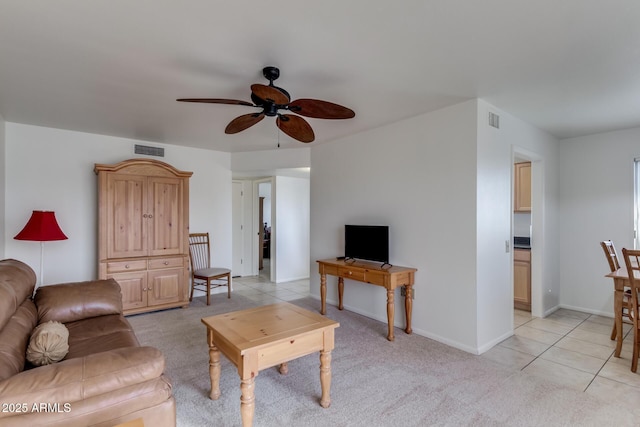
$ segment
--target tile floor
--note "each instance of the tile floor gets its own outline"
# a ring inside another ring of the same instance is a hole
[[[295,281],[276,284],[269,280],[269,276],[268,263],[265,263],[266,267],[258,276],[240,277],[233,278],[232,285],[233,293],[242,295],[254,301],[263,305],[270,304],[297,299],[309,296],[309,279]]]
[[[514,321],[515,335],[507,339],[480,356],[510,367],[514,370],[542,377],[554,382],[601,397],[609,401],[620,403],[626,401],[635,404],[640,400],[640,369],[637,374],[630,371],[632,351],[630,325],[623,324],[625,338],[620,358],[613,357],[616,342],[609,339],[614,319],[566,309],[561,309],[544,319],[532,317],[529,312],[514,310]],[[233,278],[233,291],[262,304],[270,304],[309,296],[309,279],[277,284],[270,282],[267,268],[258,276]]]
[[[623,324],[625,338],[620,358],[614,357],[615,341],[609,340],[614,319],[565,309],[560,309],[544,319],[532,317],[528,312],[515,310],[514,317],[515,335],[505,340],[481,356],[509,366],[516,370],[541,377],[590,394],[596,395],[610,401],[627,401],[637,403],[640,399],[640,372],[634,373],[630,372],[632,349],[632,341],[631,325]]]

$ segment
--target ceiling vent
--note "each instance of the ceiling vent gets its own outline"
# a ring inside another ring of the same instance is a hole
[[[138,154],[151,156],[164,157],[164,148],[148,146],[141,145],[135,144],[134,149],[135,154]]]
[[[495,128],[499,129],[499,117],[497,114],[490,112],[489,111],[488,121],[489,125]]]

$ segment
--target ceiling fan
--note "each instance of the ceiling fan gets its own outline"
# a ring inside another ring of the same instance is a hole
[[[177,101],[222,104],[241,105],[261,108],[263,111],[242,115],[232,120],[225,129],[225,134],[234,134],[242,131],[258,123],[266,116],[272,117],[277,116],[276,123],[277,127],[289,136],[299,141],[306,143],[312,142],[315,138],[314,132],[308,122],[300,116],[322,119],[347,119],[355,117],[355,112],[346,107],[326,101],[304,98],[292,101],[288,92],[281,88],[273,85],[273,81],[279,78],[280,72],[277,67],[269,66],[263,68],[263,76],[269,80],[269,85],[257,84],[251,84],[251,99],[253,103],[241,100],[212,98],[191,98],[177,99]],[[288,111],[299,115],[281,113],[280,110]]]

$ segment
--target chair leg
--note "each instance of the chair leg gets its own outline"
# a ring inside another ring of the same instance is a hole
[[[631,371],[635,373],[637,371],[638,359],[639,342],[638,341],[638,332],[639,332],[637,328],[634,329],[633,344],[633,351],[632,362]]]
[[[617,337],[617,333],[616,335],[617,330],[615,321],[614,320],[613,328],[612,330],[610,339],[613,340],[615,340]],[[616,315],[618,315],[617,313]]]
[[[227,279],[228,297],[230,300],[231,296],[231,273],[227,274]]]
[[[211,280],[209,279],[207,280],[206,293],[207,291],[206,298],[206,305],[209,306],[210,304],[210,298],[211,284]]]
[[[191,285],[189,301],[191,302],[192,301],[194,292],[195,280],[192,279],[192,283]]]

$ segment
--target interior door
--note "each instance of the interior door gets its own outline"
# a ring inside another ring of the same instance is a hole
[[[232,276],[245,276],[243,259],[244,247],[244,228],[243,224],[244,206],[243,184],[235,180],[232,184],[232,268]]]

